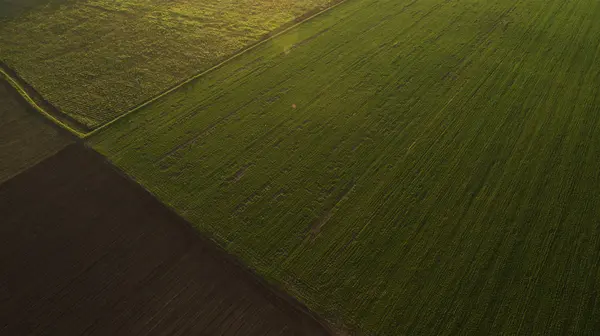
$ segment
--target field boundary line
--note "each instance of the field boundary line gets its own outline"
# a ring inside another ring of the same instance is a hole
[[[56,125],[61,128],[73,134],[81,139],[85,138],[89,133],[84,133],[70,126],[64,122],[57,118],[47,111],[36,102],[34,98],[30,96],[26,89],[21,86],[15,78],[5,71],[4,67],[0,67],[0,72],[5,80],[26,100],[29,105],[30,105],[37,111]]]
[[[340,0],[308,17],[303,19],[276,33],[245,48],[210,68],[190,77],[161,93],[133,108],[127,112],[115,118],[83,135],[83,138],[87,138],[107,128],[113,124],[129,116],[143,108],[151,104],[177,90],[185,85],[218,69],[230,62],[274,39],[319,16],[326,13],[335,8],[349,1],[350,0]]]
[[[249,276],[248,280],[259,287],[267,294],[274,299],[289,304],[291,308],[317,323],[321,326],[333,336],[339,333],[339,326],[326,319],[315,311],[311,309],[298,297],[291,294],[284,285],[285,283],[275,281],[260,273],[255,267],[251,267],[249,263],[245,262],[240,256],[226,249],[224,246],[230,242],[222,237],[206,230],[200,229],[176,210],[172,205],[162,200],[158,195],[151,191],[133,176],[114,163],[105,155],[95,149],[88,143],[84,142],[80,144],[72,144],[68,146],[80,146],[99,158],[106,166],[142,192],[146,194],[158,203],[172,216],[177,219],[181,229],[205,244],[205,247],[219,260],[233,266],[243,273]],[[255,259],[252,253],[250,253],[251,258]]]

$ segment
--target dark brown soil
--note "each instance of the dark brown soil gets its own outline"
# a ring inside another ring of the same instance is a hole
[[[0,76],[0,183],[52,155],[74,141],[74,137],[58,128],[29,105],[17,91]]]
[[[203,239],[185,222],[141,188],[108,165],[101,156],[79,144],[72,144],[51,157],[0,185],[0,335],[295,335],[327,335],[329,331],[291,298],[271,288],[211,242]]]

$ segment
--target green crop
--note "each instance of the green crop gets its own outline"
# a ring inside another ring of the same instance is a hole
[[[51,103],[61,111],[81,123],[80,132],[96,128],[190,77],[205,70],[238,51],[248,46],[333,2],[329,0],[208,0],[160,1],[136,0],[124,1],[102,0],[52,0],[43,5],[40,0],[27,0],[22,6],[33,7],[24,12],[15,5],[4,4],[0,1],[0,8],[15,14],[0,20],[0,58]]]
[[[272,281],[283,286],[329,320],[375,335],[410,334],[591,334],[598,329],[598,306],[600,241],[600,2],[594,1],[352,0],[302,25],[169,94],[117,122],[90,139],[92,145],[171,207]]]

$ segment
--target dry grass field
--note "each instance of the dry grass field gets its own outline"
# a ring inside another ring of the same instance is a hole
[[[333,0],[197,0],[163,1],[134,0],[126,1],[91,0],[63,0],[59,1],[31,1],[30,9],[0,20],[0,58],[52,104],[81,123],[82,128],[95,128],[193,75],[207,69],[219,61],[304,16],[330,4]],[[9,9],[10,0],[1,0],[0,6]]]

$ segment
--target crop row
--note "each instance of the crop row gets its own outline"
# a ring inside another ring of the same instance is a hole
[[[592,333],[600,310],[594,295],[598,289],[600,197],[600,142],[594,133],[600,126],[600,39],[600,5],[594,1],[521,1],[353,0],[166,96],[91,138],[92,144],[161,199],[271,280],[281,284],[324,316],[373,334],[534,333]]]

